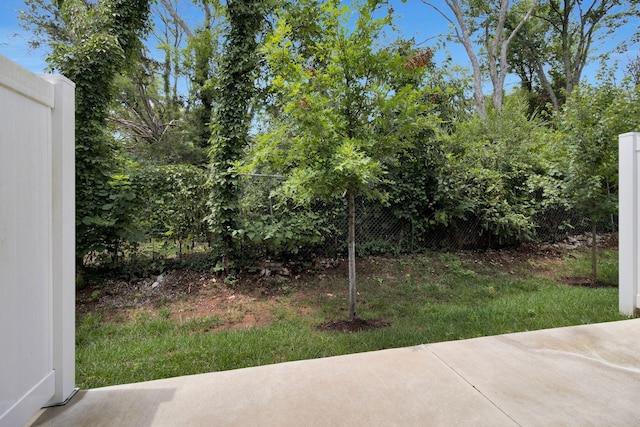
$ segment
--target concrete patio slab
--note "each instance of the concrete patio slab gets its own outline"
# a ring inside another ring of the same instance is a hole
[[[640,425],[640,334],[640,319],[627,321],[547,330],[467,340],[457,345],[453,343],[434,343],[427,348],[520,425],[633,426]]]
[[[29,421],[28,426],[255,426],[341,426],[408,425],[453,426],[457,425],[512,426],[588,426],[640,425],[640,319],[626,321],[564,328],[434,344],[182,377],[82,391],[66,406],[42,410]]]

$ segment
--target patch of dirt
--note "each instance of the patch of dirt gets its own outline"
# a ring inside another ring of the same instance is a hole
[[[571,286],[583,287],[590,288],[615,287],[617,287],[617,285],[602,282],[598,281],[594,282],[590,278],[584,277],[577,277],[561,277],[560,279],[561,283]]]
[[[289,291],[283,286],[273,286],[271,282],[262,283],[260,279],[254,275],[248,275],[240,278],[235,286],[227,286],[215,273],[202,273],[185,270],[179,270],[159,277],[127,281],[121,280],[105,280],[78,290],[76,306],[79,313],[101,311],[112,319],[129,319],[143,312],[155,315],[161,312],[166,315],[181,322],[196,318],[217,317],[220,321],[220,326],[214,329],[244,329],[269,325],[274,318],[274,313],[279,309],[309,313],[310,309],[306,307],[291,308],[289,304],[282,301]]]
[[[316,328],[321,331],[333,331],[346,333],[350,333],[362,331],[373,330],[390,326],[390,323],[382,320],[373,320],[357,319],[351,320],[337,320],[325,322],[317,326]]]
[[[514,275],[522,274],[522,270],[533,271],[537,274],[549,278],[553,278],[557,269],[563,262],[563,256],[569,251],[560,247],[556,244],[542,243],[524,243],[515,248],[499,249],[490,249],[483,251],[470,251],[467,253],[462,253],[460,257],[466,257],[468,261],[480,266],[491,266]]]
[[[242,272],[232,283],[227,283],[217,274],[178,269],[163,275],[134,280],[94,279],[77,291],[77,309],[79,313],[100,311],[111,320],[128,320],[142,313],[166,316],[180,322],[211,317],[217,318],[210,330],[243,329],[266,326],[278,318],[303,316],[313,320],[324,301],[336,299],[347,301],[347,261],[340,259],[321,259],[313,263],[293,265],[269,262],[265,262],[248,272]],[[582,286],[592,288],[607,286],[601,283],[592,283],[586,278],[572,277],[558,278],[564,256],[572,250],[589,244],[589,239],[577,236],[560,243],[525,244],[513,249],[462,252],[457,254],[467,264],[492,266],[515,275],[530,271],[571,286]],[[390,285],[411,275],[411,265],[400,258],[370,257],[358,260],[357,269],[360,278]],[[332,320],[318,326],[319,330],[349,332],[375,329],[390,326],[386,321],[358,319],[352,322],[345,320]],[[615,247],[618,237],[604,236],[598,242],[599,247]],[[366,296],[360,293],[360,303],[366,303]]]

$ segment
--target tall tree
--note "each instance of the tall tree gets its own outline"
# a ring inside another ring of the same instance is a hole
[[[181,49],[185,43],[185,40],[191,33],[190,29],[182,19],[174,6],[173,2],[178,2],[178,0],[162,0],[154,9],[154,22],[153,33],[159,44],[158,48],[164,53],[163,70],[162,74],[164,93],[168,104],[178,105],[179,101],[178,86],[180,78],[184,75],[181,65],[182,56]]]
[[[509,71],[508,56],[509,47],[517,33],[530,17],[537,4],[537,0],[524,0],[510,7],[510,0],[483,0],[479,1],[465,0],[444,0],[454,17],[452,18],[431,1],[422,0],[423,3],[431,7],[443,16],[453,26],[453,38],[463,45],[471,63],[474,77],[474,98],[478,112],[481,118],[486,119],[487,115],[484,98],[482,78],[484,74],[476,49],[476,36],[486,56],[486,61],[493,90],[493,105],[500,112],[502,105],[504,82]],[[516,25],[511,28],[506,26],[509,11],[513,15],[517,13]]]
[[[211,134],[210,126],[217,75],[217,63],[219,52],[219,41],[221,37],[222,15],[222,4],[216,0],[198,0],[194,2],[203,14],[202,23],[194,27],[189,26],[171,0],[161,0],[160,2],[178,28],[186,35],[187,42],[182,52],[184,56],[184,66],[190,82],[189,111],[189,122],[194,129],[195,145],[202,148],[208,148]],[[177,51],[174,56],[178,56]]]
[[[618,29],[627,24],[630,19],[638,19],[640,12],[638,0],[544,0],[534,12],[533,17],[518,33],[515,47],[510,58],[513,65],[512,70],[518,73],[521,78],[530,80],[535,76],[535,81],[551,103],[555,111],[559,111],[565,100],[580,82],[585,67],[590,60],[605,58],[612,50],[596,52],[593,45],[597,42],[612,37]],[[523,75],[522,70],[530,70],[529,75]],[[515,21],[510,21],[511,26],[515,25]]]
[[[130,158],[139,162],[157,164],[191,164],[201,166],[208,164],[206,150],[193,142],[194,131],[185,117],[187,112],[183,106],[172,99],[171,93],[167,96],[162,89],[163,81],[162,64],[147,57],[145,50],[137,62],[116,79],[117,93],[115,101],[110,109],[108,120],[111,126],[112,134],[116,136]]]
[[[174,125],[176,120],[171,118],[167,103],[159,94],[157,74],[157,64],[152,60],[141,55],[139,60],[131,69],[127,76],[121,76],[118,80],[118,91],[117,98],[121,108],[115,108],[109,120],[117,124],[120,131],[127,134],[138,143],[142,143],[156,146],[162,142],[170,127]]]
[[[176,0],[162,0],[153,8],[154,18],[153,34],[158,41],[158,49],[165,59],[158,61],[145,58],[150,55],[145,51],[139,65],[129,78],[121,80],[119,102],[127,108],[114,111],[114,120],[128,133],[133,135],[138,143],[144,135],[141,144],[129,145],[136,154],[141,154],[144,159],[162,163],[164,158],[167,163],[185,162],[201,166],[207,163],[207,151],[211,134],[211,113],[213,106],[213,95],[216,79],[221,22],[221,5],[215,0],[199,0],[189,7],[190,14],[196,12],[201,19],[196,25],[183,19],[185,5]]]
[[[261,0],[227,0],[226,13],[228,22],[223,53],[221,59],[219,77],[212,122],[213,126],[209,156],[211,169],[210,176],[211,195],[209,201],[211,212],[209,219],[212,229],[222,247],[223,262],[227,270],[236,252],[234,234],[237,230],[237,220],[239,209],[239,181],[236,163],[240,161],[249,141],[249,129],[251,121],[250,107],[255,93],[254,83],[257,64],[258,35],[263,26],[269,3]]]
[[[219,20],[220,6],[215,7],[203,0],[204,20],[202,25],[196,28],[194,32],[189,37],[188,49],[189,55],[185,60],[186,64],[190,65],[190,76],[192,96],[191,105],[192,122],[196,131],[196,145],[203,147],[208,147],[211,134],[210,126],[212,110],[215,98],[214,89],[217,82],[217,64],[219,57],[219,44],[221,25]]]
[[[427,118],[419,89],[408,81],[420,81],[430,60],[430,52],[414,51],[409,55],[401,55],[399,50],[380,46],[381,36],[392,22],[390,14],[381,18],[374,18],[383,1],[351,2],[357,12],[352,16],[347,7],[337,0],[323,2],[316,10],[316,21],[323,30],[308,47],[301,46],[293,33],[295,24],[286,19],[280,20],[265,44],[264,52],[272,72],[274,96],[278,98],[280,111],[271,117],[272,123],[268,132],[259,138],[254,159],[254,166],[268,167],[287,176],[282,192],[302,204],[318,198],[325,199],[344,197],[348,206],[349,300],[349,320],[356,319],[355,218],[355,196],[383,197],[378,186],[384,179],[388,164],[426,124]],[[300,7],[307,6],[305,1],[298,1]]]
[[[149,0],[103,0],[95,3],[82,0],[59,0],[53,3],[42,0],[27,0],[28,11],[22,16],[26,26],[36,26],[35,35],[46,42],[52,49],[47,60],[51,67],[76,83],[76,245],[79,259],[90,250],[103,249],[110,236],[117,232],[117,225],[109,215],[109,211],[113,204],[109,196],[109,182],[116,166],[115,153],[111,138],[106,134],[106,121],[115,92],[114,81],[119,72],[130,63],[141,48],[140,39],[146,30],[149,11]]]

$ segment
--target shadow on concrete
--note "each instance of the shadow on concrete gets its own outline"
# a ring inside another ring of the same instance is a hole
[[[49,408],[41,412],[31,420],[31,426],[60,426],[79,425],[96,427],[110,425],[149,427],[153,425],[159,406],[174,399],[175,389],[171,388],[145,388],[121,390],[117,389],[104,388],[91,390],[90,394],[85,390],[81,391],[65,406]],[[86,407],[92,407],[94,411],[87,411]]]

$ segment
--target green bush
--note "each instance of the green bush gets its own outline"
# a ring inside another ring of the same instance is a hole
[[[449,225],[458,220],[467,221],[477,219],[484,233],[499,244],[529,240],[535,236],[537,214],[561,203],[559,177],[557,173],[557,164],[562,161],[553,150],[549,141],[553,133],[540,121],[526,116],[527,104],[518,94],[506,97],[502,112],[489,109],[487,121],[477,117],[458,125],[455,133],[445,138],[443,145],[446,159],[438,176],[434,204],[433,225]]]
[[[141,228],[147,237],[169,241],[175,241],[182,251],[182,246],[190,242],[210,242],[210,234],[204,219],[208,213],[208,209],[206,205],[208,190],[206,185],[207,177],[207,171],[191,165],[165,165],[163,166],[135,166],[131,172],[131,179],[135,186],[140,203],[136,217],[139,218]]]
[[[272,177],[254,177],[246,176],[242,184],[243,192],[240,202],[241,206],[240,217],[241,228],[237,233],[242,237],[243,249],[244,254],[251,252],[258,256],[264,256],[284,258],[313,254],[325,241],[326,237],[336,233],[334,208],[328,203],[318,203],[312,206],[297,206],[278,192],[280,181]]]

